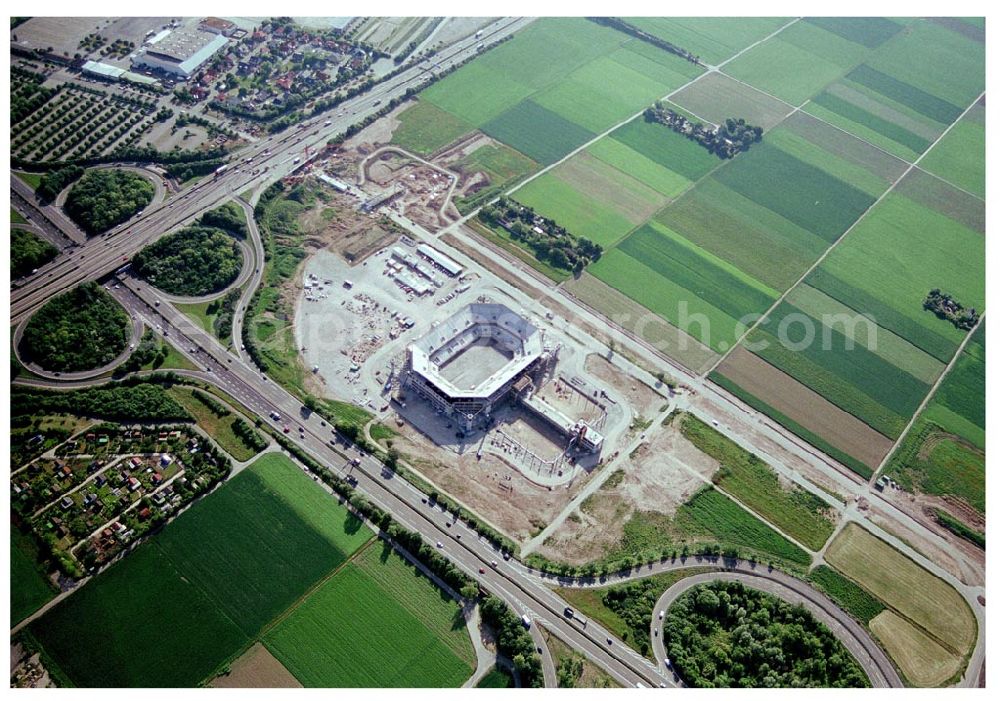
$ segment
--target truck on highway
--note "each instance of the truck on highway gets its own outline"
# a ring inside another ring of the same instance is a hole
[[[481,29],[475,33],[475,38],[480,38],[483,34],[483,30]]]
[[[214,172],[214,177],[218,177],[222,175],[230,168],[230,164],[225,164],[217,168]]]

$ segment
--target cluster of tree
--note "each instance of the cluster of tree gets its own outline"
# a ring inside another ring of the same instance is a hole
[[[219,291],[233,282],[239,274],[242,266],[242,255],[239,244],[228,234],[214,227],[191,226],[157,240],[140,251],[132,260],[133,270],[160,289],[170,294],[190,296],[200,296]]]
[[[125,349],[129,332],[129,318],[120,305],[97,282],[86,282],[52,299],[34,314],[25,327],[20,346],[22,355],[50,371],[70,372],[100,367],[110,362]]]
[[[109,168],[89,171],[74,185],[66,199],[65,208],[68,215],[90,235],[99,234],[127,220],[147,206],[152,200],[155,190],[154,186],[148,179],[130,171]]]
[[[214,315],[213,324],[213,330],[217,338],[224,341],[228,341],[232,335],[232,324],[236,306],[241,294],[242,289],[231,289],[220,299],[212,301],[208,306],[206,310],[209,315]]]
[[[36,194],[44,201],[50,202],[55,200],[61,191],[81,177],[85,171],[80,165],[70,165],[54,170],[48,171],[42,175],[39,185],[36,189]]]
[[[11,278],[15,279],[27,275],[37,268],[55,258],[58,254],[58,248],[28,230],[11,228],[10,269]]]
[[[626,639],[631,636],[635,647],[644,655],[648,654],[650,643],[649,632],[651,618],[655,604],[664,589],[656,576],[637,580],[607,589],[600,597],[605,606],[616,613],[628,625],[628,632],[622,636]]]
[[[189,413],[164,391],[163,387],[150,381],[130,382],[125,381],[70,391],[56,391],[14,386],[11,391],[11,412],[14,416],[41,413],[57,413],[127,422],[168,421],[193,421]]]
[[[42,83],[47,79],[45,75],[36,73],[17,66],[11,66],[11,93],[10,116],[12,125],[22,120],[37,108],[49,100],[57,90],[43,87]]]
[[[199,161],[175,163],[165,166],[168,175],[173,178],[182,183],[194,177],[211,174],[227,161],[222,158]]]
[[[210,395],[198,389],[193,389],[191,395],[211,411],[216,417],[221,418],[229,416],[231,413],[229,409],[220,402]]]
[[[671,109],[667,108],[662,102],[658,102],[644,111],[644,119],[648,122],[659,123],[696,142],[711,152],[724,159],[732,158],[739,153],[748,150],[752,144],[760,142],[763,134],[763,127],[748,124],[743,118],[729,118],[716,129],[709,128],[700,123],[692,121]]]
[[[244,239],[248,233],[247,224],[242,209],[234,202],[230,201],[202,215],[199,222],[202,226],[214,227],[226,231]]]
[[[708,688],[749,687],[868,687],[869,682],[857,663],[836,637],[801,605],[792,605],[778,598],[734,581],[715,581],[691,589],[679,597],[668,611],[663,634],[675,670],[689,685]]]
[[[131,146],[121,145],[109,153],[101,154],[90,154],[85,157],[73,158],[63,161],[58,165],[73,164],[88,166],[109,163],[152,163],[166,165],[223,158],[228,151],[222,147],[214,147],[202,150],[184,150],[177,148],[170,151],[159,151],[151,145],[141,146]],[[11,162],[15,168],[49,168],[52,164],[45,162],[36,162],[28,159],[12,157]]]
[[[133,352],[125,362],[116,369],[116,375],[137,371],[147,364],[151,364],[155,368],[160,366],[166,359],[169,349],[166,343],[161,343],[152,330],[147,330],[143,335],[139,343]]]
[[[574,688],[579,680],[583,673],[583,657],[574,652],[562,658],[559,663],[557,669],[558,686],[561,688]]]
[[[246,421],[242,418],[236,418],[232,423],[231,427],[235,435],[246,445],[254,451],[259,452],[267,447],[268,443],[266,439],[258,432]]]
[[[648,33],[632,24],[616,17],[589,17],[588,19],[600,25],[607,26],[639,39],[644,42],[648,43],[691,62],[700,65],[700,60],[698,56],[661,38]]]
[[[924,309],[932,312],[940,318],[949,321],[957,328],[968,331],[975,327],[978,322],[980,314],[973,308],[966,308],[949,294],[935,288],[929,292],[923,304]]]
[[[583,237],[575,237],[554,221],[536,214],[532,208],[520,204],[506,197],[502,197],[496,203],[483,207],[479,214],[482,221],[491,226],[499,226],[508,231],[514,239],[527,245],[539,260],[548,263],[554,267],[579,273],[590,263],[599,259],[603,251],[601,246]]]
[[[524,687],[539,688],[544,685],[540,657],[536,652],[534,642],[521,620],[502,600],[489,594],[481,601],[480,610],[482,620],[495,632],[495,640],[498,652],[506,656],[512,660]]]

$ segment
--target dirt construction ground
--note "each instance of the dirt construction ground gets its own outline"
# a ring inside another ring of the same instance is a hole
[[[486,453],[478,461],[474,450],[461,455],[447,453],[433,446],[408,423],[404,422],[402,426],[392,425],[399,434],[393,438],[393,446],[401,452],[414,469],[443,490],[453,495],[468,507],[516,541],[522,542],[545,527],[565,506],[587,482],[586,474],[562,486],[550,488],[533,483],[499,457]]]
[[[624,525],[635,512],[654,512],[669,517],[707,483],[718,468],[718,462],[703,453],[687,440],[676,426],[672,424],[652,430],[650,440],[635,450],[621,476],[612,476],[598,492],[584,502],[578,513],[570,517],[538,550],[539,554],[561,562],[583,564],[600,559],[613,550],[622,537]]]

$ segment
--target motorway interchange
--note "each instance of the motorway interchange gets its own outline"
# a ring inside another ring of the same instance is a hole
[[[134,318],[161,332],[184,356],[203,369],[195,374],[237,399],[252,413],[263,417],[277,411],[285,417],[277,429],[289,428],[289,438],[338,475],[352,474],[358,488],[402,525],[421,534],[428,543],[439,543],[441,552],[522,615],[544,626],[626,686],[673,686],[681,684],[665,663],[661,637],[653,637],[657,663],[647,660],[594,622],[566,615],[567,605],[546,583],[584,584],[572,581],[557,582],[501,554],[465,524],[428,502],[427,495],[371,457],[338,439],[319,416],[302,411],[302,403],[256,368],[242,350],[227,351],[223,344],[197,326],[152,288],[123,271],[114,278],[121,286],[110,291]],[[307,150],[321,148],[331,137],[378,111],[383,104],[424,83],[429,71],[443,71],[475,54],[480,41],[494,42],[523,27],[530,20],[504,19],[487,26],[482,37],[463,41],[377,85],[370,92],[340,105],[328,116],[317,116],[284,134],[252,144],[239,154],[239,164],[214,178],[202,182],[103,235],[69,246],[64,254],[12,289],[11,324],[19,324],[51,297],[83,281],[101,278],[121,269],[140,248],[225,201],[234,200],[247,213],[256,267],[234,314],[233,349],[240,349],[240,330],[248,302],[263,274],[263,249],[255,227],[250,204],[237,197],[246,190],[258,191],[292,172],[308,159]],[[847,630],[838,631],[876,685],[900,686],[899,675],[863,629]],[[693,560],[681,566],[717,566],[721,569],[745,570],[747,566]],[[546,685],[556,685],[550,658],[543,654]],[[60,230],[60,223],[35,210],[39,225]],[[778,582],[783,575],[761,571],[743,575]],[[665,605],[672,590],[665,592],[656,610]],[[975,654],[982,665],[982,639]],[[978,677],[971,664],[967,679]],[[637,571],[609,582],[640,575]]]

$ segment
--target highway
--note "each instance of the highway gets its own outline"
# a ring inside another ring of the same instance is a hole
[[[403,97],[408,88],[418,89],[433,74],[443,72],[476,54],[478,45],[495,43],[531,23],[531,18],[503,18],[485,27],[480,37],[468,37],[419,62],[323,115],[314,117],[283,133],[258,142],[241,150],[228,170],[216,177],[203,180],[158,206],[151,206],[131,221],[85,241],[40,269],[32,276],[15,284],[11,299],[11,323],[19,322],[53,296],[85,280],[96,279],[114,271],[145,245],[249,188],[256,188],[284,177],[308,160],[306,149],[321,150],[330,139],[383,108],[390,100]]]
[[[250,411],[264,418],[276,410],[283,418],[273,423],[278,431],[288,430],[286,435],[321,463],[343,478],[353,474],[358,489],[405,527],[418,532],[429,543],[440,544],[439,549],[461,569],[479,581],[484,588],[506,601],[517,612],[546,627],[626,686],[674,685],[673,679],[594,622],[585,625],[564,615],[567,604],[517,560],[506,560],[490,541],[482,539],[473,530],[430,501],[428,496],[370,456],[361,454],[338,438],[333,430],[318,415],[305,411],[298,400],[255,369],[226,352],[219,342],[167,303],[155,304],[158,293],[135,279],[122,274],[120,287],[110,292],[132,314],[165,335],[187,358],[207,372],[213,384],[240,401]],[[351,466],[353,456],[361,460],[358,467]]]
[[[203,376],[262,418],[277,410],[283,417],[276,430],[288,429],[288,437],[341,476],[351,471],[350,457],[360,457],[362,464],[353,470],[359,490],[406,527],[420,533],[428,543],[440,543],[443,554],[522,614],[543,625],[626,686],[676,686],[673,674],[636,653],[597,624],[564,616],[566,603],[545,584],[553,581],[513,560],[505,561],[490,543],[428,502],[426,495],[369,456],[359,456],[344,443],[334,444],[332,430],[318,416],[302,412],[301,403],[255,368],[241,347],[240,329],[250,299],[262,279],[264,253],[252,214],[252,205],[237,196],[249,189],[259,192],[308,160],[306,149],[322,148],[330,138],[379,110],[388,101],[423,83],[428,70],[441,71],[473,55],[479,42],[491,43],[520,29],[531,20],[505,18],[486,27],[481,38],[470,37],[390,79],[324,115],[243,149],[229,170],[149,208],[128,223],[77,245],[66,234],[58,215],[24,197],[20,180],[12,176],[12,198],[30,210],[33,223],[68,242],[64,254],[12,288],[11,324],[21,322],[49,298],[85,280],[100,278],[120,268],[143,246],[226,201],[235,201],[247,215],[255,267],[234,312],[232,353],[165,300],[163,294],[122,273],[122,288],[110,291],[134,317],[161,332],[186,356],[205,371]],[[899,682],[879,665],[881,676],[872,676],[873,684]],[[971,669],[982,665],[982,629]],[[547,682],[552,674],[551,659],[543,652]]]

